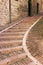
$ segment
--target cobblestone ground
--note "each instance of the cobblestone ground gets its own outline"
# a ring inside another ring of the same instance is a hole
[[[27,43],[28,48],[33,56],[36,57],[43,65],[43,18],[33,27],[28,35],[27,40],[28,38],[28,45]]]

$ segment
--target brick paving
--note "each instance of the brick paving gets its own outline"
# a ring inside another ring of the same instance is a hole
[[[27,40],[28,38],[28,43],[30,43],[26,45],[29,46],[28,50],[29,48],[31,53],[36,59],[37,57],[37,61],[38,59],[43,65],[43,18],[33,27],[28,35]]]
[[[32,60],[31,60],[27,57],[25,52],[22,47],[22,42],[24,35],[24,34],[28,29],[40,16],[34,16],[32,17],[27,17],[20,22],[20,23],[16,25],[1,33],[0,34],[0,65],[28,65],[30,63],[30,65],[34,65],[33,64],[29,62],[32,62]]]

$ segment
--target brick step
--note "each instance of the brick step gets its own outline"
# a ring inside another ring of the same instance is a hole
[[[25,21],[24,23],[21,23],[17,25],[12,27],[13,28],[19,28],[20,25],[20,29],[22,27],[27,28],[25,27],[29,26],[29,21],[26,25]],[[10,29],[11,29],[11,28],[10,27]]]
[[[23,38],[23,36],[22,35],[16,36],[18,35],[14,36],[15,35],[11,36],[2,36],[0,37],[0,41],[5,40],[22,40]]]
[[[6,48],[18,46],[22,45],[22,40],[12,40],[8,41],[0,41],[0,50],[2,48]]]
[[[13,29],[18,28],[27,28],[28,25],[28,27],[32,24],[31,20],[30,23],[28,20],[28,23],[25,23],[25,22],[12,27]],[[27,22],[27,21],[26,20],[26,22]]]
[[[20,27],[20,25],[25,26],[27,26],[25,25],[29,26],[29,24],[33,23],[33,22],[37,20],[35,19],[31,19],[33,20],[26,20],[23,22],[20,23],[22,24],[18,24]],[[18,25],[16,25],[16,26],[17,26]],[[14,27],[14,26],[13,25],[13,27]]]
[[[1,38],[20,38],[18,37],[22,38],[24,36],[22,35],[1,35],[0,39]]]
[[[0,60],[0,65],[8,65],[18,61],[22,59],[26,58],[26,54],[24,53],[17,55],[15,57],[15,55],[7,58],[1,61]]]
[[[14,41],[15,40],[11,40],[9,41],[0,41],[0,49],[5,48],[14,47],[23,45],[22,44],[22,40],[18,40]],[[27,44],[29,48],[28,42],[27,40]]]
[[[9,53],[15,51],[22,50],[22,46],[19,46],[15,47],[6,48],[2,49],[4,48],[0,49],[0,53],[3,54]]]
[[[25,28],[21,28],[15,29],[10,29],[7,31],[13,31],[11,32],[17,31],[21,32],[22,31],[26,31],[29,27]]]
[[[29,25],[25,25],[23,24],[24,25],[19,25],[15,27],[9,28],[12,29],[23,29],[21,28],[25,29],[26,27],[26,29],[31,25],[27,24]]]
[[[21,22],[22,23],[18,24],[18,27],[21,26],[25,27],[26,25],[26,27],[30,25],[28,24],[34,23],[32,22],[37,20],[34,19],[32,20]],[[11,27],[14,28],[15,28],[15,26]],[[16,26],[17,28],[17,25]]]
[[[19,32],[17,31],[21,32],[22,31],[23,32],[27,30],[27,28],[23,29],[25,28],[20,28],[22,29],[10,29],[4,32]]]
[[[0,61],[9,57],[13,56],[24,53],[24,50],[22,49],[17,50],[16,48],[16,50],[12,51],[14,50],[10,51],[10,49],[8,52],[4,52],[0,53]]]
[[[16,29],[14,28],[18,29],[20,28],[20,29],[24,28],[24,29],[29,27],[30,26],[28,22],[28,25],[24,24],[22,24],[15,26],[9,29]]]
[[[12,36],[13,35],[22,35],[26,33],[24,32],[16,32],[18,33],[14,32],[4,32],[0,34],[0,36],[2,36],[7,35],[5,36],[10,35]]]
[[[0,39],[0,41],[10,41],[13,40],[11,41],[16,40],[14,41],[18,40],[22,40],[23,38],[22,39],[18,38],[19,39]]]
[[[14,29],[16,30],[8,30],[4,32],[7,33],[5,32],[9,33],[8,32],[10,33],[11,32],[15,33],[13,32],[24,32],[28,30],[26,29],[18,29],[20,30],[16,29],[18,30]]]

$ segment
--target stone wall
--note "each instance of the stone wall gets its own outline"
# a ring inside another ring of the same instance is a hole
[[[28,12],[28,0],[19,0],[20,6],[20,12],[22,17],[29,15],[28,14],[27,10]]]
[[[21,0],[15,1],[17,0],[11,0],[11,23],[12,21],[16,22],[14,21],[21,17],[27,16],[28,14],[28,0]],[[9,11],[9,0],[0,0],[0,25],[5,25],[5,24],[10,22]],[[32,6],[32,10],[31,8],[32,12],[32,15],[36,14],[36,9],[37,11],[36,5],[37,7],[36,3],[37,5],[37,1],[40,3],[40,0],[36,0],[31,0]],[[41,6],[41,4],[39,5]],[[41,1],[42,1],[43,0],[41,0]],[[41,8],[42,7],[40,7],[40,8]]]
[[[12,21],[12,20],[16,20],[17,19],[21,16],[22,18],[22,16],[26,16],[27,14],[27,8],[26,10],[27,6],[27,1],[25,0],[21,0],[15,1],[17,0],[11,0],[11,23]],[[9,19],[10,18],[9,15],[9,0],[0,0],[0,25],[5,25],[5,24],[10,22]]]
[[[37,12],[37,0],[33,0],[32,3],[32,15],[35,15]]]
[[[9,21],[9,3],[8,5],[9,1],[7,0],[0,0],[0,25],[2,25],[7,24],[5,23]]]
[[[19,11],[20,5],[19,1],[11,0],[11,20],[16,20],[20,15]]]
[[[43,0],[37,0],[37,1],[39,4],[39,12],[43,12]]]

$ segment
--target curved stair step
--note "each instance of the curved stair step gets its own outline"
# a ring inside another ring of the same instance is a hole
[[[12,30],[14,29],[9,29],[6,31],[4,32],[23,32],[27,30],[28,29],[22,29],[24,28],[20,29],[16,29]]]
[[[1,61],[0,60],[0,65],[6,65],[11,64],[20,60],[24,58],[26,58],[26,54],[24,53],[14,56],[7,58]]]
[[[22,35],[26,32],[16,32],[18,33],[14,32],[4,32],[0,34],[0,36],[5,36],[10,35],[8,36],[12,35],[10,36],[15,35]]]
[[[29,27],[26,27],[30,25],[26,24],[22,23],[24,24],[19,24],[18,27],[17,26],[15,27],[9,28],[12,29],[12,28],[14,29],[17,28],[16,29],[20,29],[24,28],[25,29]]]
[[[2,36],[1,35],[0,39],[3,38],[20,38],[18,37],[22,38],[24,36],[22,35],[11,35],[13,36],[9,35],[5,36],[6,35]]]
[[[2,49],[4,48],[0,49],[0,53],[2,54],[9,53],[15,51],[22,50],[22,46],[19,46],[10,48],[6,48]]]
[[[0,49],[5,48],[13,47],[22,45],[22,40],[11,40],[9,41],[0,41]]]
[[[0,41],[7,40],[22,40],[23,36],[22,35],[16,36],[18,35],[14,36],[15,35],[11,36],[2,36],[0,37]]]
[[[10,57],[13,56],[14,56],[24,53],[24,52],[23,48],[22,50],[17,50],[19,51],[15,50],[7,53],[0,53],[0,61]]]

